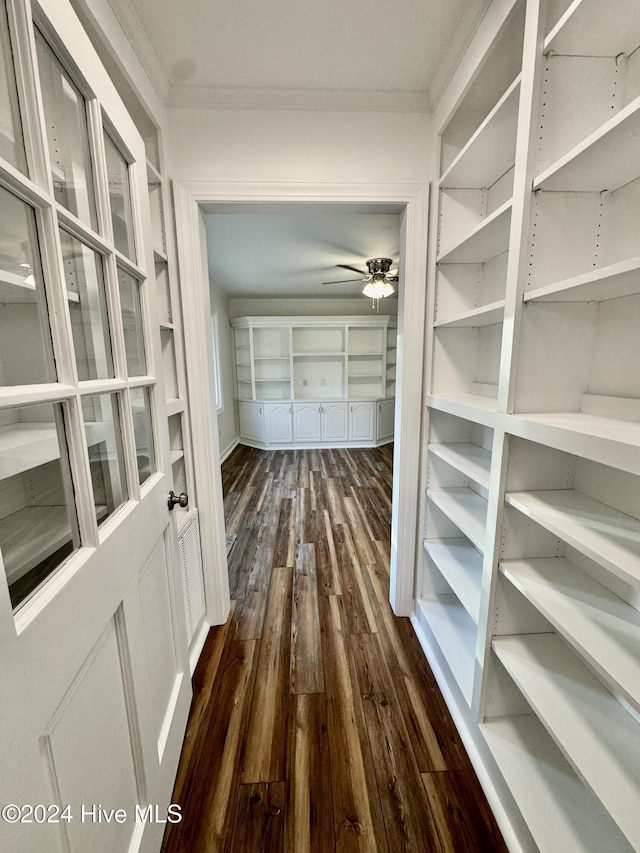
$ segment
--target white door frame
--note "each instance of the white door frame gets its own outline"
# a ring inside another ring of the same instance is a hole
[[[404,211],[401,233],[401,256],[403,261],[399,291],[397,384],[400,393],[396,400],[392,522],[390,601],[396,615],[409,616],[413,608],[415,562],[418,544],[419,466],[421,440],[427,241],[428,188],[426,184],[333,184],[214,182],[182,182],[174,185],[178,243],[178,256],[182,286],[186,356],[191,406],[197,501],[199,506],[208,621],[211,625],[224,622],[229,611],[229,591],[227,574],[219,447],[212,393],[213,386],[209,283],[202,260],[206,253],[200,218],[200,206],[220,203],[305,203],[395,205]]]

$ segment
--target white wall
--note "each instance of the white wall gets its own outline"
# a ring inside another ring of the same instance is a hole
[[[220,452],[223,457],[230,446],[235,442],[239,435],[237,411],[237,404],[235,400],[234,364],[233,343],[233,334],[230,324],[230,299],[211,283],[210,288],[210,297],[212,318],[216,310],[218,314],[219,348],[221,361],[221,373],[224,411],[218,414],[217,422]]]
[[[332,112],[177,109],[169,109],[167,148],[172,178],[178,181],[320,182],[423,183],[429,180],[431,166],[431,117],[427,114],[400,113]]]
[[[275,298],[231,298],[229,304],[229,312],[231,317],[245,316],[275,316],[310,315],[315,316],[368,315],[374,313],[371,308],[371,300],[361,297],[356,299],[316,298],[297,299]],[[380,315],[397,315],[398,303],[397,299],[380,300]]]

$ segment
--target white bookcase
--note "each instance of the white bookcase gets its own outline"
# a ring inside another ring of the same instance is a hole
[[[287,317],[240,317],[234,319],[237,396],[241,413],[241,437],[260,446],[349,444],[372,445],[393,440],[393,404],[395,395],[396,345],[396,318],[375,316]],[[257,405],[258,401],[278,405],[277,410]],[[271,422],[261,427],[257,423],[266,418]],[[274,428],[272,421],[277,415],[279,428]]]
[[[616,0],[493,0],[436,112],[439,159],[437,202],[432,209],[422,507],[424,541],[416,573],[414,625],[512,850],[541,852],[640,850],[640,369],[640,56],[640,6]]]

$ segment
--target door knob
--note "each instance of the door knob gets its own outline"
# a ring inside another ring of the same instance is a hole
[[[188,504],[188,496],[186,492],[182,492],[180,495],[176,495],[172,489],[168,496],[168,508],[171,512],[176,505],[178,505],[182,508],[186,508]]]

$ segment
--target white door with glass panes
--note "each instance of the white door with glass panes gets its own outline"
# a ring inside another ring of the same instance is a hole
[[[170,459],[153,288],[145,273],[152,265],[144,146],[66,0],[0,0],[0,533],[0,708],[0,808],[0,850],[111,853],[158,850],[167,817],[177,820],[176,810],[167,811],[190,701],[190,685],[181,594],[175,571],[175,527],[168,505]]]

